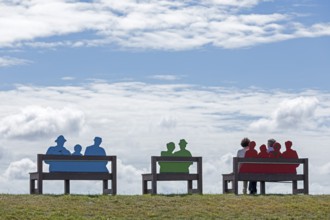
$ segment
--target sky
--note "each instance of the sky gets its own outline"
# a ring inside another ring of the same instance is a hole
[[[309,158],[310,184],[310,194],[330,194],[330,163],[327,155],[330,130],[330,90],[328,86],[330,79],[330,2],[318,0],[147,0],[92,0],[88,1],[64,0],[0,0],[0,193],[29,194],[29,172],[36,172],[36,154],[47,152],[48,146],[54,146],[56,137],[63,134],[67,140],[66,146],[72,153],[74,144],[80,144],[85,148],[92,144],[95,136],[103,137],[102,146],[109,155],[118,155],[118,194],[142,194],[141,173],[150,172],[150,157],[157,155],[166,148],[166,143],[174,141],[178,150],[179,139],[186,138],[191,155],[203,157],[204,193],[222,193],[221,174],[232,172],[232,158],[240,148],[240,140],[245,136],[256,141],[258,147],[274,137],[281,145],[284,151],[284,141],[291,140],[300,157]],[[73,182],[71,189],[73,193],[101,194],[101,182]],[[159,189],[160,193],[178,193],[185,192],[186,183],[160,183]],[[267,184],[267,191],[273,193],[291,193],[291,185],[282,183]],[[45,193],[63,193],[63,186],[55,181],[47,181],[44,187]]]

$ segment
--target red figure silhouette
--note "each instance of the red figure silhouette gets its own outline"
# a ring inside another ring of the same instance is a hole
[[[259,149],[260,149],[260,152],[258,154],[258,158],[269,158],[269,154],[267,150],[267,148],[265,144],[261,145]],[[267,173],[268,169],[269,171],[268,166],[270,164],[263,164],[262,166],[258,166],[258,167],[257,171],[261,173]]]
[[[284,151],[282,155],[284,159],[285,158],[297,159],[299,158],[297,153],[296,151],[291,149],[292,145],[292,142],[290,141],[286,141],[285,143],[286,151]],[[299,165],[300,164],[294,165],[296,164],[289,164],[291,165],[286,165],[285,168],[284,172],[287,173],[296,173],[296,169]]]
[[[260,149],[260,152],[258,154],[258,158],[269,158],[269,153],[267,152],[267,148],[265,144],[261,145],[259,149]]]
[[[270,152],[270,156],[268,157],[273,158],[282,158],[282,153],[280,151],[281,147],[280,143],[276,142],[276,144],[275,142],[273,146],[274,150],[275,151]]]
[[[258,156],[258,152],[254,149],[256,145],[256,142],[255,141],[251,141],[249,144],[249,148],[246,152],[245,154],[245,158],[256,158]],[[241,168],[241,172],[254,172],[255,168],[256,165],[254,164],[243,164]]]
[[[281,146],[281,144],[277,142],[273,144],[274,151],[270,152],[270,156],[268,157],[273,158],[282,158],[282,153],[280,152]],[[272,173],[282,173],[284,167],[282,166],[284,165],[269,165],[269,172]]]

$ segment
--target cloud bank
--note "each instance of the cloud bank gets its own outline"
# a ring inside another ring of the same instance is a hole
[[[142,1],[130,0],[125,1],[109,0],[97,0],[88,2],[61,0],[51,0],[47,1],[35,0],[17,0],[13,1],[0,1],[0,47],[20,47],[24,46],[41,47],[55,47],[64,46],[77,47],[86,46],[113,45],[123,48],[169,50],[186,50],[211,45],[222,48],[239,48],[303,37],[317,37],[330,35],[330,22],[317,22],[306,25],[293,13],[286,13],[282,11],[277,11],[266,13],[258,13],[252,12],[253,8],[263,4],[276,5],[276,2],[261,0],[236,0],[232,1],[226,0],[179,1],[161,0]],[[46,39],[49,37],[59,37],[58,40]]]
[[[1,119],[0,122],[0,134],[8,138],[17,138],[28,139],[40,137],[45,136],[53,136],[57,134],[62,132],[67,133],[79,133],[82,128],[84,124],[84,115],[81,111],[68,108],[64,108],[58,109],[49,107],[33,106],[27,106],[22,109],[19,113],[10,115]]]
[[[315,112],[317,107],[319,103],[318,99],[315,97],[299,97],[294,99],[286,100],[282,102],[278,104],[280,105],[274,110],[269,118],[263,118],[253,122],[250,126],[252,130],[278,130],[297,129],[303,127],[307,128],[313,126],[315,127]]]
[[[182,84],[149,84],[137,82],[113,83],[99,82],[78,86],[41,87],[20,85],[12,90],[0,91],[0,97],[3,101],[0,116],[1,153],[7,152],[0,162],[0,193],[28,193],[27,173],[34,169],[37,153],[45,153],[48,147],[53,145],[55,138],[62,133],[67,139],[66,146],[68,150],[73,151],[73,146],[78,143],[85,147],[91,145],[95,136],[101,136],[103,140],[102,145],[109,155],[118,155],[119,194],[141,194],[141,174],[150,170],[150,157],[156,155],[166,148],[166,143],[172,141],[178,146],[179,139],[184,138],[188,141],[188,148],[194,156],[203,156],[204,180],[204,193],[221,193],[221,173],[230,173],[232,168],[231,159],[240,147],[240,140],[246,136],[256,141],[259,146],[270,138],[274,138],[283,144],[287,139],[291,140],[300,157],[309,158],[311,170],[310,189],[312,194],[329,193],[328,180],[329,163],[324,151],[329,143],[330,121],[328,114],[330,110],[330,94],[326,92],[308,90],[300,92],[274,91],[254,89],[241,89],[221,87],[205,87]],[[163,193],[172,193],[185,192],[187,185],[179,183],[160,184],[159,191]],[[80,186],[77,182],[79,186],[73,187],[75,193],[99,193],[100,188],[93,183]],[[287,185],[273,187],[269,184],[269,193],[291,192]],[[51,183],[46,187],[49,193],[55,192],[62,193],[63,189]],[[10,187],[18,186],[26,191],[16,191]]]
[[[0,67],[7,67],[12,66],[23,65],[31,63],[30,61],[24,59],[20,59],[11,57],[4,56],[6,57],[0,57]]]

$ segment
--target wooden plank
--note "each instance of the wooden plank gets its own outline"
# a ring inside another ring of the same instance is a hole
[[[167,181],[171,180],[175,181],[179,180],[198,180],[198,174],[194,174],[180,173],[169,173],[163,174],[163,173],[161,174],[157,174],[156,176],[156,180],[161,181]]]
[[[42,173],[43,179],[46,180],[67,180],[65,179],[74,180],[102,180],[106,179],[111,180],[112,178],[112,174],[108,173],[83,173],[77,172],[73,173],[69,172],[55,172],[53,173]]]
[[[240,181],[264,181],[268,182],[273,181],[285,181],[300,180],[304,180],[304,175],[300,174],[264,174],[246,173],[239,173],[237,176],[237,180]]]

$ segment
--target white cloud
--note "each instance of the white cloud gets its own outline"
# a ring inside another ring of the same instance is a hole
[[[209,45],[225,48],[235,48],[251,46],[258,44],[280,41],[294,38],[328,36],[330,35],[330,23],[315,23],[311,25],[305,25],[291,13],[290,15],[276,12],[265,14],[246,13],[246,9],[250,9],[265,1],[257,0],[233,0],[177,1],[164,0],[160,1],[156,0],[148,1],[127,1],[105,0],[88,3],[74,1],[54,0],[45,1],[35,0],[28,1],[18,1],[14,3],[7,1],[0,3],[0,47],[18,47],[26,45],[40,47],[47,47],[70,46],[75,47],[109,44],[120,45],[118,47],[131,48],[175,50],[191,49]],[[70,40],[65,35],[81,33],[88,30],[90,37],[80,37],[76,40]],[[60,42],[43,42],[43,37],[62,36]],[[275,2],[269,2],[266,4],[278,4]]]
[[[70,76],[66,77],[62,77],[61,79],[65,81],[71,81],[76,79],[73,77],[68,77]]]
[[[73,109],[67,108],[62,108],[58,109],[49,107],[32,106],[28,106],[21,109],[20,113],[14,114],[7,116],[0,120],[0,132],[4,137],[15,138],[40,138],[40,136],[48,136],[55,135],[61,133],[75,133],[80,132],[84,123],[84,115],[81,111]]]
[[[263,118],[251,123],[250,127],[253,131],[254,129],[261,130],[265,130],[290,129],[298,129],[301,127],[309,128],[315,125],[313,121],[315,120],[315,111],[317,107],[319,102],[316,97],[299,97],[293,99],[282,101],[269,118]]]
[[[11,57],[0,57],[0,67],[6,67],[10,66],[23,65],[28,64],[31,62],[29,61],[24,59],[20,59]]]
[[[181,77],[177,75],[152,75],[154,76],[150,76],[150,78],[158,80],[172,81],[179,80]]]
[[[33,161],[28,158],[25,158],[18,161],[11,162],[9,166],[4,173],[4,177],[8,178],[9,179],[28,179],[29,177],[29,172],[35,172],[36,170],[36,165]]]
[[[189,142],[187,149],[195,156],[203,156],[204,178],[204,193],[221,193],[221,174],[231,172],[232,166],[231,158],[240,148],[240,140],[246,136],[256,141],[258,146],[266,142],[268,138],[273,137],[281,143],[289,139],[293,141],[295,149],[301,157],[308,157],[311,164],[320,164],[316,166],[310,166],[311,170],[315,167],[319,172],[312,172],[310,193],[330,193],[324,181],[324,177],[328,172],[328,158],[323,154],[329,142],[330,123],[328,113],[330,109],[330,93],[322,91],[304,91],[297,93],[282,91],[265,91],[254,89],[243,89],[215,87],[203,87],[175,84],[148,84],[137,82],[113,83],[98,82],[80,86],[39,87],[19,85],[15,90],[0,91],[2,103],[0,111],[0,130],[2,134],[1,145],[4,152],[11,152],[10,158],[5,157],[0,162],[0,168],[19,167],[11,164],[19,158],[29,158],[35,160],[36,154],[45,152],[59,134],[64,134],[67,140],[66,146],[71,152],[74,145],[78,143],[85,147],[91,145],[95,136],[100,136],[103,140],[102,144],[108,155],[118,155],[118,194],[141,194],[141,173],[150,170],[150,157],[156,155],[166,148],[166,143],[173,141],[178,149],[179,139],[184,138]],[[159,191],[165,193],[185,192],[186,183],[169,184],[160,184]],[[72,186],[72,193],[100,193],[101,186],[97,186],[93,183],[89,183],[83,187]],[[256,130],[248,126],[257,118],[263,118],[274,125],[271,129]],[[11,188],[10,179],[5,178],[0,185],[0,192],[8,192],[15,193],[15,189]],[[51,184],[44,189],[49,193],[58,188],[59,194],[63,192],[62,184]],[[272,192],[290,191],[291,187],[281,184],[271,189]],[[18,175],[8,170],[6,176],[24,176],[24,170]],[[26,191],[18,193],[29,193],[26,180],[22,186]],[[284,126],[292,128],[285,130]],[[36,106],[30,106],[32,102]]]

